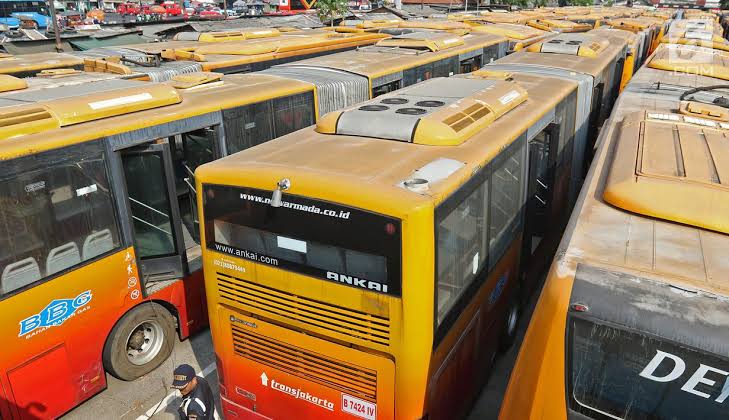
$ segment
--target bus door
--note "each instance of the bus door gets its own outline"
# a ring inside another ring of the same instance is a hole
[[[220,141],[216,126],[199,129],[157,140],[151,143],[122,150],[121,156],[127,191],[127,198],[143,279],[162,280],[175,279],[201,270],[201,249],[199,243],[199,218],[197,212],[197,194],[195,187],[194,171],[199,166],[222,156]]]
[[[544,237],[548,234],[553,221],[551,217],[551,208],[553,200],[555,183],[555,172],[558,152],[559,126],[555,124],[550,124],[527,143],[529,148],[528,185],[524,237],[523,243],[522,262],[523,267],[528,267]]]
[[[175,197],[179,205],[186,251],[189,263],[200,256],[199,215],[198,217],[194,172],[197,167],[221,157],[219,135],[214,127],[205,128],[177,135],[169,139],[174,173],[175,191]]]
[[[183,263],[185,256],[184,240],[180,224],[180,212],[177,200],[170,149],[167,138],[156,142],[121,150],[121,158],[126,186],[127,202],[133,229],[136,252],[140,260],[140,269],[142,280],[145,284],[154,282],[181,278],[185,272]]]

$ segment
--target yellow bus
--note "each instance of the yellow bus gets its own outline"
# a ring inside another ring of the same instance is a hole
[[[641,110],[649,104],[652,109],[658,111],[668,111],[678,109],[680,105],[680,98],[687,90],[717,85],[725,85],[729,79],[729,52],[687,45],[675,44],[660,44],[655,52],[646,63],[634,76],[626,87],[618,101],[621,105],[617,109],[618,115]],[[708,101],[717,100],[719,104],[723,99],[710,91],[699,91],[696,95],[702,99]]]
[[[615,100],[618,96],[627,54],[627,44],[625,39],[618,37],[611,38],[590,33],[572,33],[558,35],[542,42],[533,44],[522,51],[514,53],[486,66],[489,70],[516,73],[530,73],[576,81],[579,85],[578,93],[577,130],[575,141],[572,183],[569,188],[570,192],[570,203],[575,201],[584,175],[593,155],[593,143],[600,127],[609,115]]]
[[[54,53],[46,52],[44,53],[26,54],[14,56],[10,54],[0,54],[0,74],[4,74],[13,75],[17,77],[27,77],[32,76],[43,70],[62,68],[83,69],[83,59],[74,55],[63,53]]]
[[[274,65],[310,57],[344,51],[375,43],[390,35],[374,33],[335,33],[323,30],[306,30],[286,32],[268,28],[255,28],[221,32],[195,32],[178,34],[177,40],[152,43],[126,45],[118,47],[107,47],[71,53],[42,53],[0,57],[0,73],[21,77],[31,76],[43,70],[63,68],[84,69],[84,59],[107,60],[119,65],[120,69],[127,68],[126,73],[145,73],[152,81],[165,81],[178,74],[200,71],[212,71],[224,73],[241,73],[261,70]]]
[[[474,20],[479,21],[483,21],[491,23],[501,23],[522,24],[526,24],[527,21],[533,18],[532,16],[515,12],[510,12],[506,13],[502,12],[495,12],[481,11],[483,12],[461,13],[453,13],[446,15],[449,20],[465,21],[466,22]]]
[[[159,57],[164,60],[194,62],[201,66],[201,71],[213,71],[227,74],[257,71],[279,64],[311,57],[349,50],[362,46],[373,44],[389,35],[374,33],[336,33],[324,30],[308,30],[285,32],[267,29],[266,34],[240,40],[233,36],[227,36],[227,41],[185,40],[172,41],[125,46],[125,48]]]
[[[512,343],[522,295],[529,295],[521,280],[537,249],[555,244],[567,214],[566,200],[577,105],[577,83],[533,74],[509,74],[481,71],[464,77],[432,79],[322,117],[315,128],[309,128],[197,168],[196,175],[200,211],[206,290],[224,414],[228,418],[281,418],[449,419],[463,416],[486,379],[497,350]]]
[[[346,91],[347,96],[356,95],[362,99],[355,101],[350,100],[346,106],[435,77],[442,77],[471,72],[506,55],[509,43],[505,37],[491,34],[470,34],[462,36],[440,31],[409,31],[404,28],[405,33],[381,40],[374,45],[336,54],[304,60],[271,68],[262,72],[300,80],[315,81],[333,73],[345,74],[357,79]],[[321,94],[319,98],[321,115],[344,106],[334,104]],[[337,88],[334,93],[341,96],[342,88]]]
[[[627,49],[620,85],[620,91],[621,93],[636,72],[642,66],[647,55],[645,53],[645,44],[647,40],[645,33],[636,33],[622,29],[617,29],[608,25],[604,25],[599,28],[592,30],[588,33],[601,37],[604,37],[608,39],[615,38],[621,39],[617,42],[627,43]]]
[[[555,33],[531,27],[526,25],[513,23],[493,23],[490,18],[477,15],[465,15],[453,17],[449,14],[449,19],[458,20],[463,21],[471,27],[469,32],[476,33],[488,33],[503,36],[509,38],[509,52],[518,51],[532,44],[554,35]]]
[[[389,19],[351,20],[343,20],[340,24],[333,28],[329,27],[324,29],[333,30],[337,32],[377,32],[382,28],[388,28],[397,27],[402,20],[398,18],[394,19]]]
[[[638,17],[640,18],[622,19],[613,19],[606,22],[606,26],[631,32],[637,35],[640,39],[641,48],[640,55],[645,58],[652,53],[668,30],[669,24],[657,18]]]
[[[500,417],[504,419],[556,419],[587,418],[716,419],[729,415],[726,404],[729,351],[724,340],[729,311],[726,275],[729,240],[729,194],[726,187],[729,150],[729,118],[725,108],[712,104],[714,97],[729,98],[729,93],[715,86],[704,86],[706,92],[685,90],[677,108],[653,110],[643,100],[641,109],[618,113],[603,129],[599,150],[537,305],[510,380]],[[708,100],[699,93],[712,93]]]
[[[691,20],[677,20],[672,23],[666,35],[662,37],[661,42],[672,44],[693,45],[725,51],[729,51],[729,42],[723,37],[723,28],[718,23],[703,19],[693,19]]]
[[[594,25],[587,23],[579,23],[568,20],[548,18],[538,18],[527,21],[527,25],[542,30],[563,33],[585,32],[594,28]]]

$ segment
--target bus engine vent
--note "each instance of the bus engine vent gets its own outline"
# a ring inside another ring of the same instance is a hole
[[[263,365],[269,366],[278,370],[366,400],[375,403],[377,399],[377,372],[343,361],[331,358],[324,355],[248,331],[235,324],[231,323],[233,345],[235,354]]]
[[[376,344],[389,347],[390,333],[390,319],[308,298],[272,288],[221,273],[217,273],[219,293],[222,301],[255,314],[282,322],[293,323],[307,330],[350,342],[366,345]]]
[[[34,104],[32,105],[17,107],[9,107],[4,111],[0,112],[0,139],[4,139],[17,136],[31,134],[40,132],[58,127],[58,123],[47,109]]]

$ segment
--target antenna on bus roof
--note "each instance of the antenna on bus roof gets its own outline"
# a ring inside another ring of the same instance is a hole
[[[282,206],[282,191],[288,190],[292,184],[288,178],[284,178],[277,182],[277,187],[273,192],[272,197],[270,203],[271,206],[277,208]]]

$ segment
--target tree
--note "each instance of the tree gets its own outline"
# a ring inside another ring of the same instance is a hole
[[[574,6],[591,6],[594,4],[593,0],[570,0],[570,4]]]
[[[347,0],[317,0],[317,14],[322,22],[329,20],[332,26],[334,25],[334,21],[336,17],[344,16],[348,11],[348,4]]]
[[[529,0],[504,0],[500,3],[503,3],[507,4],[511,6],[517,6],[523,8],[529,7]]]

